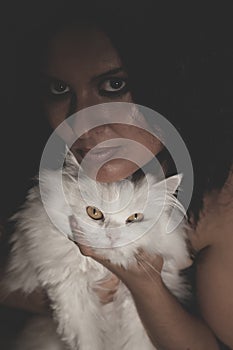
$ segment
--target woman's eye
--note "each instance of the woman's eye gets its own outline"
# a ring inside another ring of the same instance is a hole
[[[62,95],[67,93],[70,92],[70,88],[67,84],[62,81],[53,81],[52,83],[51,81],[49,88],[50,88],[50,92],[55,95]]]
[[[104,93],[109,93],[120,92],[126,88],[127,84],[125,80],[121,78],[112,78],[107,80],[106,80],[100,84],[100,91]]]

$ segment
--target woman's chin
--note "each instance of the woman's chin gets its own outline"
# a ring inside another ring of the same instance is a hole
[[[98,169],[92,166],[92,167],[85,169],[84,169],[88,174],[91,178],[99,182],[114,182],[119,181],[133,174],[139,168],[138,165],[128,160],[122,159],[118,159],[110,160],[104,164]]]

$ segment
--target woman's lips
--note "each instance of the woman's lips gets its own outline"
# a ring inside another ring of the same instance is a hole
[[[76,151],[81,155],[82,160],[89,162],[99,162],[104,163],[112,159],[115,159],[120,157],[120,153],[119,152],[121,148],[121,146],[116,146],[118,147],[97,147],[90,149],[80,149]],[[116,155],[118,152],[119,156],[117,158]]]

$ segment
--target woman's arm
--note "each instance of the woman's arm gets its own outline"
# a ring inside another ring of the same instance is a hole
[[[32,294],[26,296],[25,294],[19,291],[17,291],[8,295],[4,295],[4,292],[1,291],[0,296],[0,304],[12,308],[21,309],[21,310],[33,313],[42,314],[48,314],[49,312],[49,304],[47,298],[45,294],[42,290],[38,290],[31,293]]]
[[[233,321],[233,306],[232,302],[233,288],[232,268],[233,264],[233,229],[233,205],[228,211],[223,203],[218,203],[215,197],[210,201],[216,203],[215,208],[211,209],[212,215],[208,210],[200,221],[191,241],[195,249],[201,252],[197,261],[197,284],[198,298],[203,317],[210,327],[202,320],[186,312],[176,299],[171,294],[163,283],[159,273],[162,267],[162,258],[154,257],[150,260],[152,267],[148,275],[141,266],[133,267],[129,271],[114,265],[96,254],[88,247],[80,246],[81,252],[85,255],[90,256],[103,265],[124,282],[131,292],[141,319],[153,344],[164,350],[186,350],[219,349],[215,335],[231,348],[233,349],[232,325]],[[27,299],[19,293],[16,300],[14,294],[5,300],[6,304],[36,312],[49,312],[43,292],[34,293]],[[114,276],[112,280],[105,282],[109,291],[106,300],[104,292],[102,296],[102,303],[109,302],[113,299],[113,293],[117,287],[117,280]]]
[[[200,309],[203,318],[219,339],[231,349],[233,349],[233,296],[233,276],[232,272],[233,262],[233,257],[232,253],[233,245],[233,230],[232,232],[231,245],[229,240],[228,242],[228,246],[213,245],[203,250],[200,254],[197,264],[197,278],[196,276],[197,293]]]
[[[164,350],[194,350],[219,349],[216,337],[233,350],[233,335],[232,331],[233,319],[233,280],[232,276],[233,256],[233,174],[221,191],[212,192],[211,196],[206,197],[204,203],[204,209],[195,231],[190,238],[193,246],[199,253],[196,263],[197,267],[196,279],[198,300],[203,317],[203,321],[188,313],[168,290],[164,284],[158,271],[162,270],[162,259],[158,257],[150,258],[151,268],[147,267],[148,274],[140,265],[127,270],[113,264],[97,255],[89,248],[83,246],[79,247],[83,254],[90,256],[101,263],[122,280],[131,292],[141,319],[153,344],[158,346]]]
[[[233,277],[232,268],[233,270],[233,176],[233,172],[231,172],[225,186],[220,190],[212,191],[212,193],[205,197],[204,204],[204,208],[195,231],[190,237],[194,249],[200,252],[197,261],[197,271],[196,275],[197,295],[202,315],[205,320],[217,336],[224,343],[231,349],[233,349]]]
[[[8,242],[3,222],[0,219],[0,305],[13,308],[19,309],[33,313],[45,314],[49,312],[49,305],[46,294],[42,290],[38,290],[34,292],[29,295],[24,294],[22,291],[18,291],[9,294],[3,287],[2,282],[4,279],[4,275],[5,265],[7,261],[7,257],[9,253],[9,249]]]
[[[163,283],[159,272],[162,267],[162,259],[159,257],[150,258],[150,262],[153,268],[148,269],[146,274],[144,268],[139,265],[128,270],[112,264],[107,260],[97,255],[88,247],[81,246],[80,248],[82,253],[91,257],[101,263],[117,276],[130,290],[135,302],[139,315],[150,338],[153,344],[164,350],[204,350],[208,349],[215,350],[219,349],[218,344],[213,334],[204,322],[185,311],[175,297],[171,294]]]
[[[150,284],[149,284],[142,289],[134,284],[130,290],[132,294],[140,317],[148,333],[153,344],[165,350],[186,350],[219,349],[217,342],[214,335],[204,323],[184,310],[183,308],[171,294],[160,280],[154,287]]]

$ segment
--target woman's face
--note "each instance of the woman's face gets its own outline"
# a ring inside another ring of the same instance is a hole
[[[47,89],[44,99],[46,112],[51,125],[54,129],[69,116],[88,107],[109,102],[132,102],[132,97],[129,90],[127,73],[117,52],[106,35],[101,31],[93,27],[83,26],[79,28],[70,28],[56,36],[50,43],[48,55],[48,63],[45,68],[46,83]],[[101,142],[112,139],[117,138],[129,139],[138,142],[144,146],[156,156],[162,148],[161,143],[151,134],[143,129],[132,126],[120,124],[109,124],[92,129],[84,134],[73,144],[72,151],[80,163],[90,150]],[[96,154],[92,155],[91,161],[93,170],[101,157],[105,162],[98,171],[97,180],[105,182],[117,181],[130,175],[138,169],[138,165],[134,162],[124,158],[123,154],[119,146],[118,152],[119,157],[115,155],[114,159],[110,159],[112,154],[110,150],[100,148]],[[148,156],[139,151],[138,153],[139,161],[144,164],[149,161]]]

